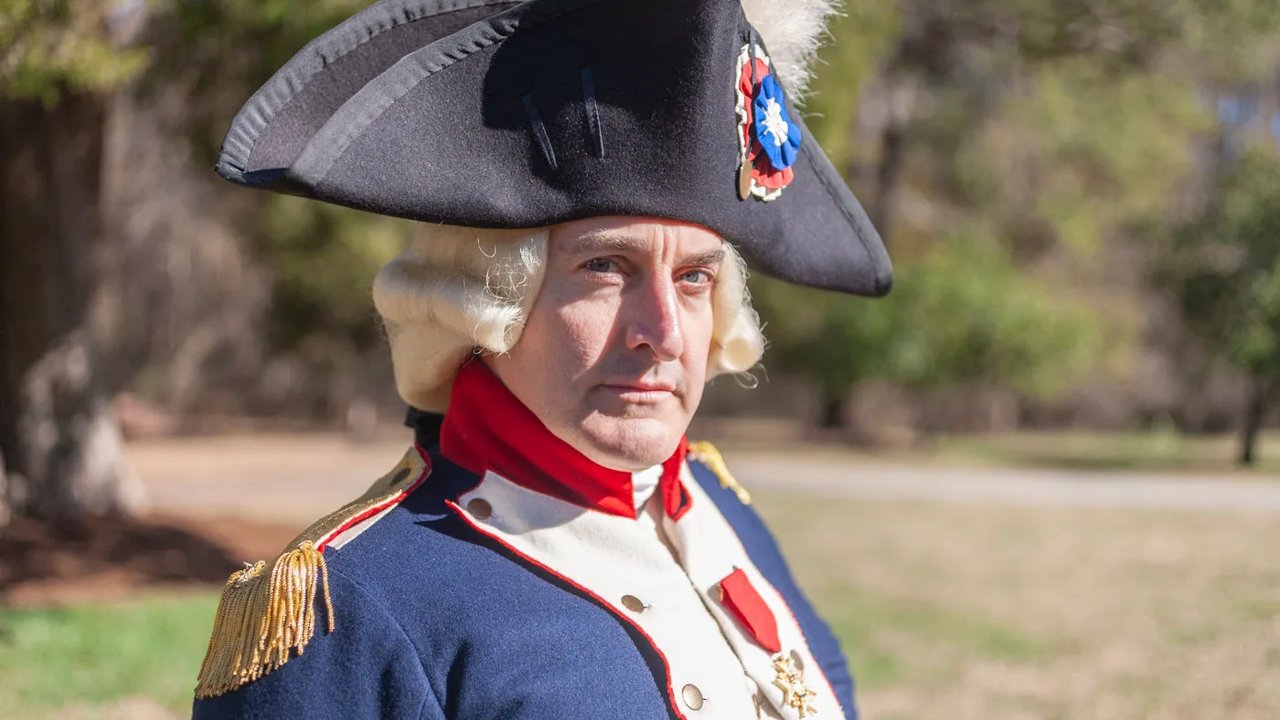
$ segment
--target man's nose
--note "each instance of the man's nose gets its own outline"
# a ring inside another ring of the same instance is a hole
[[[671,361],[679,358],[683,351],[683,338],[677,293],[674,282],[669,278],[657,277],[639,287],[631,294],[626,333],[627,348],[638,349],[647,346],[658,361]]]

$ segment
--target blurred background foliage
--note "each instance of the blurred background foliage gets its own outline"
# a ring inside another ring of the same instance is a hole
[[[119,49],[113,46],[105,32],[105,26],[110,20],[110,4],[103,2],[72,2],[68,0],[7,0],[0,12],[0,87],[6,98],[36,98],[47,104],[55,103],[63,93],[70,91],[109,91],[144,68],[149,58],[148,48]]]
[[[1252,459],[1249,436],[1267,421],[1280,368],[1280,280],[1274,231],[1280,223],[1280,3],[1262,0],[879,0],[847,3],[833,23],[804,107],[813,134],[848,180],[887,240],[898,273],[895,291],[882,301],[858,301],[753,277],[752,288],[770,339],[766,383],[747,402],[715,387],[707,412],[788,413],[856,442],[883,442],[889,424],[902,434],[1046,427],[1125,429],[1173,425],[1186,432],[1240,428],[1242,459]],[[100,248],[90,318],[107,395],[133,400],[121,414],[127,432],[206,427],[211,416],[270,417],[333,425],[398,412],[385,345],[368,295],[373,273],[416,231],[412,224],[301,200],[242,192],[217,180],[210,169],[223,133],[242,101],[305,42],[364,5],[358,0],[79,0],[10,0],[0,6],[0,106],[38,118],[78,117],[80,131],[96,132],[103,150],[83,171],[99,177]],[[7,228],[6,245],[29,241]],[[98,111],[73,110],[87,97]]]
[[[900,447],[945,494],[961,476],[987,477],[991,466],[1048,466],[1078,474],[1086,491],[1138,470],[1179,490],[1229,455],[1275,472],[1276,458],[1258,458],[1258,434],[1280,417],[1280,3],[1275,0],[843,0],[803,106],[809,127],[884,234],[896,267],[895,290],[884,300],[861,300],[750,278],[770,344],[756,389],[712,383],[698,419],[756,455],[757,474]],[[343,428],[357,438],[402,418],[384,338],[369,297],[374,272],[416,233],[416,224],[227,185],[211,171],[223,135],[243,100],[310,39],[367,4],[361,0],[0,0],[0,678],[0,716],[183,717],[216,591],[115,605],[96,595],[192,579],[218,584],[239,561],[273,552],[298,529],[217,517],[205,487],[240,496],[264,517],[307,516],[348,478],[364,478],[384,444],[336,444],[332,435],[265,433],[172,441],[164,435],[303,427]],[[977,492],[974,505],[850,499],[752,487],[803,582],[850,651],[865,712],[881,717],[1198,717],[1219,709],[1241,718],[1275,718],[1275,562],[1257,550],[1278,540],[1273,514],[1008,505]],[[139,489],[151,489],[160,510],[192,515],[155,525],[89,517],[136,511]],[[6,608],[15,577],[39,604],[68,584],[81,608]],[[128,448],[145,487],[124,460],[120,437],[161,439]],[[297,488],[258,495],[285,467]],[[860,446],[847,453],[796,439]],[[832,461],[833,472],[875,473]],[[953,477],[935,462],[963,464]]]

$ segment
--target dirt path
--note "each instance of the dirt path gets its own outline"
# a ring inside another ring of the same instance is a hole
[[[1242,480],[1237,476],[1194,475],[1183,473],[1121,472],[916,465],[851,463],[832,459],[783,458],[755,454],[741,454],[731,460],[734,471],[744,485],[825,496],[873,500],[919,500],[1021,506],[1094,507],[1280,512],[1280,483],[1264,480]]]

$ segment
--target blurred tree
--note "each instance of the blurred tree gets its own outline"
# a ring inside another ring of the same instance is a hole
[[[1122,354],[1135,346],[1142,312],[1143,243],[1172,229],[1185,186],[1204,170],[1196,161],[1197,139],[1208,123],[1200,92],[1206,81],[1266,67],[1274,50],[1280,4],[1264,0],[1211,4],[1182,0],[1063,0],[901,0],[869,8],[861,4],[833,26],[834,45],[824,50],[808,108],[812,131],[846,174],[889,244],[899,276],[889,300],[844,305],[837,299],[796,301],[791,292],[756,282],[780,369],[816,374],[822,389],[824,423],[846,417],[842,404],[857,381],[880,378],[921,388],[999,379],[1028,398],[1049,399],[1071,379],[1098,368],[1123,368]],[[1032,352],[1028,331],[1045,330],[1046,352]],[[989,295],[969,286],[976,278],[993,286]],[[1041,313],[1041,323],[1027,323],[1029,308]],[[990,370],[984,378],[971,360]]]
[[[1226,87],[1229,112],[1269,122],[1268,75],[1280,62],[1275,0],[898,0],[846,4],[805,105],[814,136],[843,171],[890,242],[898,272],[897,288],[886,301],[857,302],[754,278],[753,287],[772,342],[769,367],[817,377],[824,424],[845,423],[848,400],[860,382],[877,379],[924,391],[956,385],[1007,386],[1029,399],[1051,398],[1077,374],[1134,345],[1145,295],[1146,242],[1167,234],[1184,213],[1187,184],[1218,188],[1217,165],[1201,153],[1208,107]],[[373,271],[412,231],[412,225],[316,203],[220,187],[208,170],[228,122],[247,94],[308,40],[369,0],[89,0],[11,0],[0,6],[0,254],[0,385],[0,451],[18,481],[79,464],[107,390],[144,384],[179,410],[207,408],[218,389],[241,402],[220,407],[332,415],[342,378],[365,373],[365,387],[377,386],[376,362],[386,360],[366,292]],[[39,489],[72,512],[94,486],[71,473]],[[143,7],[156,21],[129,49],[114,41],[120,24]],[[93,304],[103,264],[118,295],[101,314]],[[102,347],[117,356],[118,376],[101,377]],[[19,421],[17,408],[29,406],[53,421]],[[102,174],[103,143],[123,158]],[[131,135],[114,146],[102,126]],[[127,326],[137,347],[120,353]],[[23,432],[34,449],[14,451]]]
[[[799,287],[757,275],[751,279],[753,303],[761,316],[769,346],[764,362],[766,367],[803,375],[813,379],[817,386],[819,407],[818,424],[826,428],[844,427],[850,423],[849,405],[851,394],[858,384],[867,380],[892,377],[897,349],[902,337],[898,324],[900,305],[897,291],[887,299],[869,303],[852,302],[848,297]]]
[[[343,417],[350,402],[369,398],[387,383],[389,370],[368,300],[370,265],[387,252],[387,219],[321,204],[239,190],[221,181],[210,169],[229,120],[248,94],[314,35],[366,4],[360,0],[340,0],[301,4],[274,1],[196,0],[180,2],[116,2],[111,15],[112,41],[144,49],[154,62],[111,93],[104,176],[105,230],[113,249],[103,279],[102,307],[108,380],[111,388],[134,390],[159,409],[168,427],[200,426],[208,415],[283,414],[324,422]]]
[[[1274,403],[1280,376],[1280,158],[1274,149],[1251,148],[1223,177],[1219,201],[1213,204],[1204,217],[1188,226],[1172,245],[1163,274],[1177,293],[1184,316],[1193,330],[1206,338],[1222,357],[1247,375],[1248,380],[1240,431],[1239,463],[1249,465],[1256,463],[1256,439],[1267,411]]]
[[[952,385],[1005,386],[1033,398],[1051,397],[1093,362],[1101,349],[1096,322],[1084,308],[1055,295],[1054,289],[1019,269],[1008,254],[985,240],[986,234],[971,228],[959,231],[933,253],[906,268],[898,328],[933,327],[927,332],[904,332],[895,352],[891,378],[910,388],[929,389]]]
[[[365,347],[382,342],[370,305],[370,284],[377,270],[407,244],[414,229],[413,223],[287,196],[268,197],[261,219],[262,251],[268,264],[275,269],[273,310],[270,328],[272,348],[289,351],[309,336],[328,331],[351,339],[354,344]]]
[[[260,248],[259,258],[275,279],[270,348],[283,353],[318,335],[337,340],[311,344],[311,355],[329,358],[343,342],[376,347],[381,341],[366,297],[372,266],[394,251],[385,220],[289,199],[246,199],[223,214],[239,223],[217,221],[216,194],[198,180],[205,175],[231,114],[246,94],[313,36],[366,4],[360,0],[327,0],[302,6],[280,0],[195,0],[190,2],[15,0],[0,6],[0,272],[0,454],[5,458],[8,481],[1,496],[19,512],[68,515],[122,509],[134,494],[108,405],[111,392],[132,383],[140,373],[180,408],[189,407],[211,378],[243,378],[246,364],[254,361],[253,324],[242,321],[258,295],[256,273],[242,264],[231,229],[238,229]],[[186,128],[194,154],[175,144],[174,128]],[[325,377],[306,377],[295,386],[331,387]],[[208,296],[240,282],[234,301]],[[110,142],[122,156],[118,166],[106,164]],[[112,120],[119,124],[113,142],[106,133]],[[239,386],[247,401],[259,388]],[[104,352],[121,356],[107,363]],[[185,166],[199,166],[198,178]]]
[[[97,93],[111,89],[133,76],[147,64],[148,52],[139,48],[122,50],[113,46],[108,35],[112,12],[121,10],[128,3],[113,3],[102,0],[91,2],[75,2],[71,0],[7,0],[0,8],[0,92],[8,99],[34,100],[49,108],[66,94]]]
[[[16,0],[0,6],[0,198],[0,456],[4,457],[6,481],[2,503],[15,513],[57,516],[125,510],[138,501],[138,487],[123,458],[120,438],[103,384],[93,309],[103,257],[101,171],[107,91],[143,66],[145,53],[113,51],[107,38],[108,2],[74,3],[69,0]]]
[[[381,388],[390,388],[390,364],[369,296],[374,271],[403,246],[414,229],[413,223],[292,197],[248,192],[223,184],[229,201],[236,204],[234,227],[258,263],[268,271],[269,309],[262,319],[261,341],[266,359],[262,385],[243,408],[326,419],[345,416],[350,402],[365,402]],[[174,6],[178,44],[170,50],[193,88],[189,123],[197,157],[211,165],[232,116],[246,96],[308,41],[369,3],[365,0],[323,0],[302,5],[288,0],[203,0]]]
[[[1005,252],[985,241],[982,232],[959,231],[927,256],[901,267],[895,291],[885,299],[865,303],[771,281],[755,281],[755,301],[763,316],[778,319],[765,329],[776,350],[772,357],[787,368],[814,376],[819,386],[821,405],[820,425],[837,428],[848,423],[847,401],[858,383],[871,379],[886,380],[911,389],[927,390],[960,385],[1009,387],[1031,398],[1050,397],[1091,364],[1102,350],[1096,323],[1081,306],[1064,302],[1042,283],[1020,271]]]

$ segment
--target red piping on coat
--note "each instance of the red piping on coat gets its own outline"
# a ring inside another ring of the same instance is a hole
[[[596,603],[633,628],[648,641],[649,645],[661,660],[667,683],[667,694],[670,708],[680,720],[688,720],[677,705],[672,683],[672,678],[670,666],[665,656],[658,647],[655,641],[632,619],[628,617],[591,590],[513,547],[494,534],[486,531],[469,517],[454,500],[445,500],[446,504],[469,526],[477,532],[493,540],[513,554],[531,565],[540,569],[573,587]]]
[[[381,503],[366,510],[329,533],[316,544],[316,550],[322,552],[332,540],[342,533],[369,518],[401,502],[421,485],[431,473],[432,465],[429,454],[415,442],[414,447],[422,458],[425,464],[419,476],[414,483],[393,497]]]

